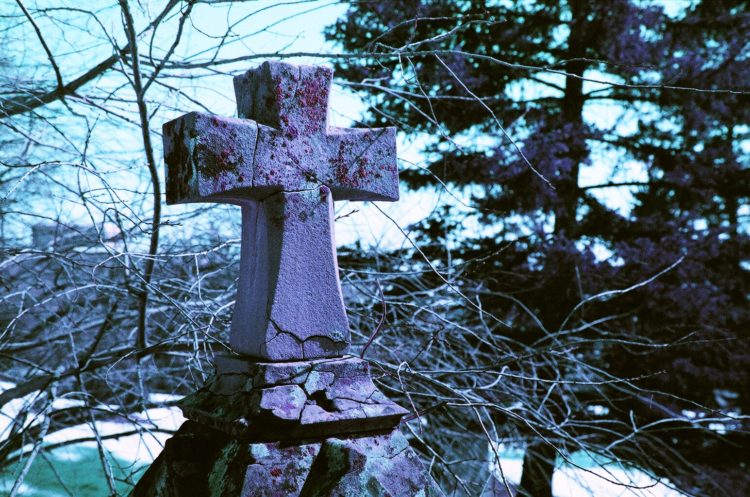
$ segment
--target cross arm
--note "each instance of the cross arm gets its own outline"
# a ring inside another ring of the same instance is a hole
[[[167,184],[167,204],[209,201],[231,201],[233,196],[245,198],[252,197],[253,159],[258,137],[258,124],[252,121],[216,116],[204,113],[191,112],[163,125],[163,138]]]
[[[331,189],[334,200],[364,200],[397,201],[399,197],[399,189],[396,147],[396,129],[392,127],[370,129],[348,128],[329,128],[327,138],[327,161],[329,166],[321,181]]]

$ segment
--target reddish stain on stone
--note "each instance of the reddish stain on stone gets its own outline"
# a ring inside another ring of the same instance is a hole
[[[282,472],[281,468],[275,467],[270,471],[270,472],[272,476],[277,477],[281,475],[282,473]]]
[[[325,107],[327,102],[323,91],[321,78],[307,80],[301,85],[300,94],[300,103],[303,107],[314,108],[315,111],[319,111],[319,109]]]
[[[299,134],[297,128],[293,125],[289,124],[291,125],[288,125],[286,130],[289,137],[293,139],[297,138]]]

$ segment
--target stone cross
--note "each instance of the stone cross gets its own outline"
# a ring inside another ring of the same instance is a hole
[[[265,360],[286,361],[341,356],[349,350],[350,334],[339,279],[333,228],[333,200],[398,200],[398,175],[396,159],[395,128],[351,129],[327,126],[327,107],[333,71],[325,67],[293,65],[279,62],[268,62],[233,79],[240,119],[193,112],[165,124],[163,129],[168,203],[205,202],[225,202],[242,205],[242,241],[238,291],[230,334],[230,344],[237,353]]]

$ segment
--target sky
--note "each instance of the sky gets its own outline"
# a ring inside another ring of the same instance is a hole
[[[301,52],[333,53],[340,50],[324,40],[323,30],[346,12],[346,4],[327,0],[307,2],[303,6],[276,2],[262,2],[258,5],[276,5],[242,24],[244,32],[257,33],[249,41],[233,45],[223,54],[229,57],[240,56],[248,53]],[[379,203],[378,208],[366,203],[338,202],[336,208],[339,218],[336,223],[336,238],[339,245],[347,245],[358,240],[365,245],[391,248],[409,243],[404,237],[402,229],[407,232],[410,225],[423,219],[443,203],[471,205],[470,190],[407,192],[402,191],[402,199],[396,204]],[[581,169],[580,186],[604,183],[609,180],[624,181],[647,181],[645,166],[635,161],[629,161],[610,178],[611,168],[606,166],[617,159],[607,152],[594,153],[594,163]],[[367,108],[356,95],[335,82],[331,96],[329,119],[334,126],[350,126],[360,118]],[[588,103],[584,111],[584,118],[603,127],[618,127],[620,131],[635,130],[636,116],[626,114],[620,109],[608,103]],[[428,166],[426,159],[420,151],[434,139],[428,136],[405,136],[400,133],[398,142],[399,168]],[[230,115],[234,113],[233,91],[230,78],[226,78],[210,92],[204,92],[195,96],[218,114]],[[593,193],[611,207],[626,215],[630,211],[634,200],[632,187],[602,189]],[[210,32],[210,26],[223,27],[226,23],[224,9],[203,6],[203,10],[195,17],[200,20],[199,31]],[[690,4],[690,0],[663,0],[654,3],[661,3],[669,15],[677,15]],[[326,64],[324,58],[300,57],[288,60],[299,63]],[[468,217],[464,228],[470,233],[482,229],[476,219]],[[602,85],[586,81],[583,91],[590,91]],[[587,74],[596,79],[607,80],[605,74]],[[196,52],[189,40],[184,46],[187,51]],[[550,78],[563,78],[559,75],[546,75]],[[520,88],[515,91],[529,91],[529,88]]]
[[[259,5],[278,5],[252,18],[242,26],[243,32],[257,33],[249,42],[237,43],[223,54],[227,57],[241,56],[249,53],[273,53],[282,49],[285,53],[300,52],[332,53],[339,50],[325,39],[322,31],[346,13],[347,5],[335,1],[326,0],[309,2],[303,5],[284,5],[280,2],[260,2]],[[405,192],[402,188],[402,199],[394,204],[379,202],[377,208],[367,202],[337,202],[335,206],[338,219],[335,224],[336,241],[339,246],[351,244],[359,240],[364,246],[393,248],[407,243],[399,227],[404,228],[425,218],[440,202],[441,198],[431,193],[419,192]],[[359,121],[367,107],[354,93],[334,80],[330,100],[329,123],[334,126],[349,127]],[[227,77],[214,91],[200,94],[201,102],[218,114],[235,116],[234,97],[231,79]],[[420,151],[426,139],[408,140],[400,133],[398,144],[399,168],[412,167],[416,164],[423,165],[425,160]],[[196,16],[200,21],[199,30],[208,31],[213,26],[223,27],[226,23],[224,9],[202,6],[203,10]],[[312,57],[294,57],[287,61],[303,64],[329,64],[324,59]],[[188,39],[184,46],[192,52],[191,43]],[[379,209],[389,216],[384,216]]]
[[[198,5],[191,18],[192,25],[176,51],[192,60],[204,60],[210,55],[207,51],[224,32],[227,23],[235,25],[234,33],[243,37],[228,38],[221,52],[224,58],[245,56],[251,54],[269,54],[270,59],[275,52],[331,53],[339,50],[324,40],[323,30],[346,12],[347,4],[329,0],[309,1],[262,1]],[[421,220],[442,203],[472,203],[468,191],[406,192],[402,190],[402,199],[396,203],[337,202],[336,239],[339,245],[348,245],[358,240],[368,246],[392,248],[409,243],[403,233],[412,224]],[[79,29],[65,29],[59,25],[43,26],[59,62],[69,75],[76,74],[78,67],[86,68],[110,49],[109,35],[123,45],[125,40],[118,9],[113,5],[101,9],[102,26],[89,20],[87,26],[76,20]],[[206,80],[191,81],[183,86],[187,94],[215,114],[229,116],[236,115],[231,75],[260,63],[266,57],[225,67],[225,73]],[[139,130],[135,122],[133,126],[107,130],[91,139],[93,149],[112,162],[131,160],[137,149]],[[334,126],[352,126],[367,108],[356,95],[334,80],[330,103],[329,121]],[[600,183],[608,179],[623,180],[644,180],[644,166],[636,162],[627,163],[614,178],[608,178],[613,157],[601,152],[593,164],[582,169],[580,181],[582,186]],[[420,152],[434,137],[398,135],[400,169],[427,166],[426,159]],[[616,107],[603,104],[588,104],[585,109],[585,118],[602,126],[633,128],[635,120]],[[23,34],[28,59],[37,61],[36,76],[51,81],[49,65],[33,34],[26,30]],[[596,192],[612,207],[626,214],[634,201],[631,188],[607,188]],[[158,118],[164,122],[190,110],[204,110],[184,99],[178,101],[175,95],[164,95],[164,105],[174,104],[175,110],[159,111]],[[89,213],[83,205],[65,206],[58,202],[50,216],[67,216],[71,222],[86,223]],[[144,9],[133,8],[137,23],[143,26],[161,6],[161,2],[140,2]],[[175,21],[157,33],[155,46],[164,48],[173,37]],[[689,0],[664,0],[662,4],[670,14],[677,14],[689,4]],[[163,212],[166,221],[191,207],[165,206]],[[286,60],[297,63],[328,64],[325,58],[299,57]],[[103,88],[123,84],[120,78],[110,77],[91,84]],[[142,189],[146,177],[142,174],[128,177],[123,182]],[[465,229],[475,233],[481,227],[469,217]],[[236,210],[236,224],[227,231],[238,234],[239,208],[225,207]],[[156,156],[162,157],[160,140],[155,140]],[[51,2],[38,0],[35,7],[50,6]],[[0,10],[13,9],[12,3],[5,3]],[[597,84],[587,82],[585,90],[593,89]],[[59,0],[61,5],[72,5],[71,0]],[[190,77],[190,70],[175,76]],[[185,80],[176,79],[174,84],[182,84]],[[164,229],[166,237],[173,228]],[[520,87],[514,91],[531,91]],[[597,78],[607,77],[596,73]]]
[[[170,74],[176,77],[166,81],[182,88],[186,94],[216,115],[236,116],[232,75],[255,66],[278,52],[330,53],[338,50],[324,40],[323,29],[345,13],[347,4],[331,0],[261,1],[249,2],[198,4],[192,14],[191,25],[177,49],[178,54],[192,61],[204,60],[210,56],[209,50],[224,32],[228,23],[235,25],[234,34],[243,36],[229,37],[221,50],[222,59],[263,53],[270,56],[218,68],[226,72],[207,79],[190,80],[191,70]],[[53,132],[39,139],[63,141],[71,151],[86,141],[92,166],[108,170],[106,179],[124,190],[145,191],[148,180],[144,167],[118,169],[118,164],[143,160],[137,116],[132,115],[133,105],[122,106],[122,113],[131,112],[131,125],[112,119],[114,126],[105,124],[107,117],[69,100],[72,110],[94,117],[86,121],[52,116]],[[66,79],[70,80],[110,54],[112,40],[123,46],[126,40],[116,2],[97,2],[96,18],[80,13],[50,12],[59,22],[51,22],[41,14],[35,16]],[[338,245],[348,245],[358,240],[367,245],[376,247],[384,243],[390,247],[405,243],[397,224],[405,227],[425,217],[437,203],[435,195],[406,193],[400,202],[378,204],[391,220],[369,203],[337,202],[336,238]],[[54,182],[32,181],[45,171],[35,170],[0,195],[12,197],[28,191],[29,185],[47,190],[37,192],[45,209],[28,214],[16,227],[30,232],[30,226],[46,219],[60,219],[65,223],[82,226],[100,222],[88,207],[74,197],[65,197]],[[25,76],[30,81],[55,81],[51,67],[33,31],[24,22],[7,31],[4,42],[12,45],[12,51],[26,67]],[[330,101],[329,123],[335,126],[347,127],[359,120],[366,107],[361,100],[343,86],[334,83]],[[191,110],[205,110],[185,99],[178,100],[176,94],[162,91],[154,86],[150,95],[158,95],[150,104],[157,112],[154,122],[156,126]],[[81,93],[100,96],[128,84],[115,74],[90,82]],[[96,175],[75,173],[74,169],[64,171],[64,178],[75,191],[80,185],[90,192],[103,191]],[[163,7],[162,1],[130,2],[137,26],[142,27]],[[399,136],[400,166],[424,162],[418,150],[424,141],[408,142]],[[174,19],[157,32],[154,45],[157,54],[171,44],[177,24]],[[34,13],[37,9],[76,6],[72,0],[28,0],[25,5]],[[39,151],[34,160],[66,160],[62,153],[36,147]],[[163,205],[165,222],[193,207]],[[233,226],[223,226],[228,236],[239,236],[239,207],[220,207],[235,210]],[[164,183],[161,140],[157,136],[154,142],[162,187]],[[0,2],[0,15],[19,15],[20,11],[13,2]],[[296,57],[287,61],[306,64],[329,64],[323,57]],[[141,55],[148,55],[148,41],[146,37],[140,44]],[[168,238],[175,228],[166,225],[162,233]],[[90,124],[93,128],[89,141],[83,135]],[[114,100],[105,104],[118,110],[118,103]],[[54,103],[48,109],[61,108],[61,103]],[[79,160],[73,153],[71,163]],[[177,109],[163,110],[160,105]],[[144,201],[133,197],[132,202]],[[192,225],[183,229],[200,228]]]

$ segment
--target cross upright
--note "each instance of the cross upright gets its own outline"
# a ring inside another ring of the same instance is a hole
[[[242,205],[242,242],[238,288],[229,342],[235,352],[264,360],[287,361],[339,356],[349,351],[350,335],[339,279],[333,228],[333,200],[398,200],[398,173],[396,159],[395,128],[363,129],[330,127],[327,122],[328,102],[333,72],[330,68],[267,62],[233,79],[239,119],[192,112],[163,125],[168,203],[207,202],[232,203]]]

